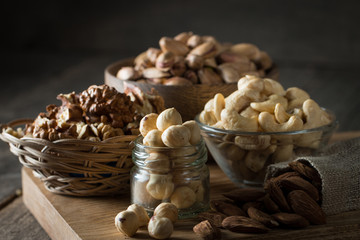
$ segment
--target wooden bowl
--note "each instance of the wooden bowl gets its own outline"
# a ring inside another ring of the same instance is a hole
[[[190,86],[174,86],[156,85],[144,83],[139,83],[135,81],[123,80],[116,78],[116,74],[121,67],[128,66],[133,66],[133,59],[124,59],[109,65],[105,70],[105,84],[115,88],[118,92],[124,92],[124,83],[131,86],[136,86],[145,92],[151,91],[152,88],[156,89],[160,95],[164,98],[166,108],[175,107],[180,113],[184,121],[194,119],[196,115],[202,111],[206,103],[209,99],[213,98],[216,93],[221,93],[226,97],[237,89],[237,84],[210,85],[198,84]],[[273,67],[266,76],[276,80],[278,79],[278,72],[276,67]]]

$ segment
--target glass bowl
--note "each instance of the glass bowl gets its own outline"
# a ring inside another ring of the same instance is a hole
[[[332,112],[326,110],[329,114],[332,120],[330,124],[311,129],[287,132],[245,132],[226,130],[215,128],[204,124],[199,121],[199,114],[195,119],[199,125],[208,149],[218,165],[234,184],[240,187],[248,186],[261,187],[263,183],[266,172],[267,166],[274,163],[282,162],[294,159],[300,156],[306,156],[315,154],[325,146],[334,132],[335,132],[338,126],[335,116]]]

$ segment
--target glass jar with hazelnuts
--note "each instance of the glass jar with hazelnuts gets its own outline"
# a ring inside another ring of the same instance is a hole
[[[169,108],[159,114],[153,113],[147,115],[140,121],[140,129],[141,135],[136,139],[132,154],[134,166],[131,172],[131,202],[143,206],[151,215],[158,204],[165,202],[171,202],[178,208],[179,214],[179,218],[185,218],[192,217],[199,213],[208,209],[209,201],[209,171],[206,164],[207,158],[207,150],[204,142],[200,134],[200,129],[195,121],[188,121],[183,123],[181,116],[177,110],[173,108]]]

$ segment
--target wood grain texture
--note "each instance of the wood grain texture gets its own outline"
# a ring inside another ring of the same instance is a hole
[[[44,187],[42,182],[33,176],[31,170],[23,168],[22,172],[23,180],[24,202],[42,226],[52,239],[81,239],[85,240],[99,239],[128,239],[118,232],[114,226],[114,218],[118,212],[126,209],[130,202],[128,195],[110,198],[78,198],[58,195],[48,192]],[[292,230],[276,229],[267,234],[262,235],[242,234],[233,233],[229,231],[222,230],[223,239],[277,239],[281,238],[314,239],[355,238],[360,236],[360,211],[354,211],[327,217],[327,225],[313,226],[300,230]],[[211,198],[215,199],[222,198],[221,194],[236,187],[215,164],[209,165],[211,176],[210,180],[211,188]],[[170,239],[196,239],[195,235],[192,231],[192,227],[198,222],[194,219],[178,221],[175,225],[175,231]],[[354,133],[344,133],[335,135],[332,141],[342,140],[351,137],[356,137],[360,136],[360,132]],[[146,229],[141,229],[132,239],[149,239]]]
[[[23,202],[21,197],[19,197],[5,208],[0,211],[0,239],[5,240],[28,240],[32,239],[43,240],[49,240],[50,238],[48,235],[38,223],[37,221],[25,206]]]

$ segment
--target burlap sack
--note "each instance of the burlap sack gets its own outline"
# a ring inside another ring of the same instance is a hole
[[[322,181],[322,197],[323,195],[322,207],[327,215],[331,215],[352,210],[360,210],[360,138],[355,138],[349,140],[335,143],[325,148],[317,156],[301,157],[293,161],[304,160],[308,162],[317,170],[321,177]],[[289,170],[288,162],[276,164],[269,165],[265,179],[271,178]]]

